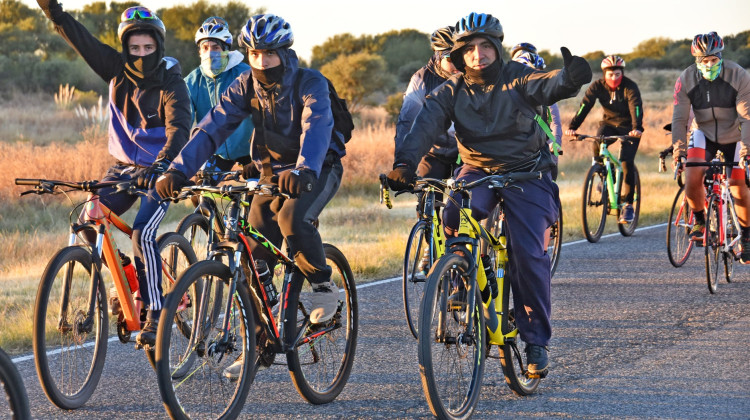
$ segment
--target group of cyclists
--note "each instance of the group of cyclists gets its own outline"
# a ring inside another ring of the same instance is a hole
[[[246,179],[260,178],[260,182],[275,183],[286,197],[255,197],[247,221],[275,244],[286,240],[301,271],[313,287],[311,323],[325,323],[334,315],[339,296],[314,222],[338,190],[343,176],[344,138],[334,127],[327,79],[317,70],[299,68],[291,25],[278,15],[262,14],[251,17],[238,34],[239,51],[232,51],[233,36],[223,17],[208,17],[196,31],[195,42],[202,63],[183,79],[178,61],[165,54],[166,27],[155,13],[142,6],[129,7],[121,14],[118,32],[122,52],[100,42],[55,0],[36,0],[57,31],[109,85],[109,150],[116,161],[103,180],[132,181],[145,190],[133,226],[133,248],[143,304],[148,310],[146,322],[136,341],[143,345],[154,345],[163,296],[155,236],[170,201],[201,167],[228,169],[239,163]],[[576,114],[563,131],[557,101],[573,97],[593,78],[588,62],[561,46],[563,68],[549,72],[533,44],[521,43],[512,48],[510,60],[504,60],[504,30],[498,18],[486,13],[470,13],[452,26],[439,27],[431,36],[432,57],[410,80],[396,127],[394,165],[386,177],[391,190],[408,190],[418,176],[470,182],[490,174],[541,171],[545,175],[498,192],[485,188],[473,190],[472,211],[476,219],[486,218],[501,199],[504,203],[509,255],[507,274],[514,294],[517,327],[526,347],[529,373],[544,377],[549,369],[548,346],[552,334],[550,262],[546,254],[545,233],[557,218],[560,201],[556,179],[558,150],[563,132],[574,135],[598,99],[605,112],[597,134],[631,136],[621,151],[625,180],[621,217],[623,224],[633,220],[633,163],[643,131],[643,105],[637,84],[625,75],[625,60],[613,54],[601,62],[603,77],[591,83]],[[739,161],[741,144],[750,145],[750,76],[742,67],[722,57],[723,41],[713,32],[694,37],[691,50],[696,62],[681,74],[674,89],[673,139],[676,171],[682,169],[684,161],[710,160],[718,149],[729,159]],[[741,169],[732,171],[732,188],[742,229],[741,262],[750,264],[750,196]],[[701,240],[705,226],[701,168],[686,168],[687,198],[697,217],[691,238]],[[138,198],[123,192],[102,190],[98,198],[115,213],[123,214]],[[457,235],[460,209],[449,199],[441,216],[447,238]],[[273,259],[262,246],[253,248],[253,258],[269,261]],[[695,117],[689,128],[687,119],[692,109]]]

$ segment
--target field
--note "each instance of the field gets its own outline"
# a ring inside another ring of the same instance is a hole
[[[43,178],[72,180],[99,179],[112,162],[107,150],[104,130],[95,116],[96,108],[86,117],[55,104],[51,95],[37,95],[0,102],[0,204],[0,346],[12,353],[29,350],[31,343],[31,320],[38,281],[50,256],[66,242],[71,203],[65,196],[18,196],[22,189],[13,184],[13,178]],[[388,171],[392,165],[394,128],[380,109],[365,110],[349,144],[342,189],[321,216],[321,234],[325,241],[335,244],[345,252],[359,282],[398,275],[406,236],[414,219],[414,201],[409,194],[396,198],[394,208],[389,210],[378,202],[378,174]],[[641,209],[641,225],[664,222],[675,190],[671,174],[658,174],[656,153],[671,142],[660,127],[671,121],[670,89],[677,72],[645,71],[628,75],[639,83],[643,92],[646,128],[636,161],[641,174],[644,200]],[[570,143],[565,139],[559,182],[565,217],[565,240],[580,239],[580,201],[582,178],[591,161],[590,144]],[[160,231],[173,230],[178,220],[192,210],[185,204],[172,205]],[[560,103],[565,127],[580,101],[580,96]],[[594,134],[601,114],[597,105],[579,132]],[[126,250],[130,249],[125,237],[117,237],[118,244]],[[611,217],[607,223],[607,232],[616,231],[615,221]],[[77,204],[83,196],[71,193],[70,199]],[[131,222],[135,213],[132,209],[125,216]]]

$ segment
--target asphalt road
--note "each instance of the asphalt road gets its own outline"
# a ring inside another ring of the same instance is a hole
[[[639,230],[631,239],[612,234],[596,244],[581,242],[566,244],[552,285],[553,303],[553,340],[550,347],[551,371],[534,396],[515,397],[504,382],[498,359],[488,359],[482,394],[474,418],[670,418],[681,419],[714,418],[750,418],[750,268],[735,265],[735,280],[730,284],[722,282],[716,295],[710,295],[706,286],[702,248],[697,249],[683,268],[673,268],[666,258],[664,226]],[[284,366],[275,366],[258,374],[242,416],[249,419],[326,418],[432,418],[419,379],[416,344],[404,323],[400,283],[391,279],[359,286],[360,332],[354,369],[346,387],[337,400],[325,406],[311,406],[296,393]],[[104,374],[94,395],[83,408],[67,412],[54,407],[42,393],[31,356],[14,358],[27,386],[33,418],[78,419],[138,419],[167,417],[159,399],[155,376],[142,353],[116,341],[110,343]]]

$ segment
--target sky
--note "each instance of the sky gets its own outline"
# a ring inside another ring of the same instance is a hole
[[[344,33],[377,35],[391,30],[415,29],[428,34],[440,27],[452,25],[471,12],[489,13],[498,18],[503,26],[505,37],[504,45],[511,46],[521,42],[532,42],[539,49],[559,53],[560,46],[567,46],[573,54],[579,55],[599,50],[609,54],[627,54],[642,41],[656,37],[663,37],[675,40],[692,38],[695,34],[716,31],[722,36],[735,34],[750,29],[750,0],[623,0],[618,2],[609,0],[473,0],[469,1],[455,0],[374,0],[370,1],[354,0],[262,0],[256,2],[246,1],[250,9],[264,7],[267,12],[281,16],[291,24],[295,37],[293,48],[302,59],[310,60],[312,48],[325,42],[329,37]],[[154,9],[189,3],[193,0],[143,0],[144,6]],[[60,0],[64,8],[79,9],[92,0]],[[27,6],[38,7],[33,0],[22,0]],[[224,4],[227,0],[209,0]],[[232,33],[237,33],[240,28],[231,28]]]

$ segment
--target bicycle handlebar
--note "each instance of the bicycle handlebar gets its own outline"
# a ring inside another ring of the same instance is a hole
[[[466,190],[470,189],[485,183],[490,183],[490,188],[497,189],[505,188],[515,183],[528,180],[537,179],[542,179],[544,172],[540,171],[533,172],[513,172],[504,174],[490,175],[468,183],[462,181],[458,182],[451,179],[448,183],[449,188],[455,191]]]
[[[82,191],[91,192],[95,192],[100,189],[108,187],[115,186],[118,192],[128,190],[134,185],[134,181],[118,182],[120,181],[109,181],[101,182],[97,180],[83,181],[78,182],[42,179],[37,179],[15,178],[15,184],[22,186],[33,186],[34,189],[22,192],[21,195],[33,193],[38,194],[54,194],[56,187],[60,186]]]
[[[632,142],[635,137],[627,135],[610,135],[612,136],[600,135],[577,134],[569,140],[572,141],[596,140],[604,142],[608,145],[614,144],[618,141],[625,141]]]
[[[713,161],[708,162],[686,162],[685,165],[687,167],[731,167],[738,166],[740,162],[733,162]]]

